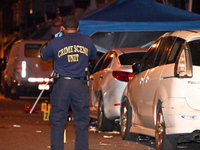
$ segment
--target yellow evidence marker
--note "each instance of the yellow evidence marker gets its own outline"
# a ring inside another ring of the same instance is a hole
[[[66,135],[67,133],[66,128],[64,131],[64,143],[67,143],[67,139]]]

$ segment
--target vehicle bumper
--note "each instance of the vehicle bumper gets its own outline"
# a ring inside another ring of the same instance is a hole
[[[164,100],[162,107],[163,105],[162,111],[163,109],[164,118],[166,126],[166,134],[180,134],[191,133],[196,130],[200,130],[200,110],[195,110],[193,109],[187,104],[185,99],[183,98],[170,98],[166,103]]]
[[[191,133],[185,134],[179,136],[178,143],[186,142],[190,142],[194,141],[199,143],[200,141],[200,130],[196,130]]]
[[[36,96],[41,93],[42,90],[39,90],[38,87],[39,83],[34,83],[25,82],[21,83],[19,85],[19,82],[16,86],[16,92],[18,95],[25,96]],[[50,88],[49,90],[44,90],[43,94],[41,95],[44,96],[49,96],[50,92],[51,94],[52,86],[54,84],[50,83],[52,84],[47,84],[51,87]]]

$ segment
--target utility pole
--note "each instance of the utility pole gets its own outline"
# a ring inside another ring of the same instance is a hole
[[[192,10],[193,0],[189,0],[188,5],[188,11],[192,12]]]

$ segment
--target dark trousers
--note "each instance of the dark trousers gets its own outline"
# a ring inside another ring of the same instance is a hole
[[[71,107],[74,120],[74,122],[76,133],[75,146],[75,150],[88,150],[88,127],[90,118],[89,117],[89,98],[88,87],[86,81],[81,79],[59,79],[54,86],[50,97],[50,102],[52,107],[50,112],[51,132],[51,149],[54,150],[64,150],[64,130],[66,127],[67,117],[69,106]]]

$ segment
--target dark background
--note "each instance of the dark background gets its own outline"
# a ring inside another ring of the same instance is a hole
[[[28,30],[30,28],[34,29],[37,25],[42,23],[48,19],[54,19],[59,16],[65,16],[71,13],[75,14],[78,9],[85,11],[89,5],[90,4],[90,0],[0,0],[0,32],[3,32],[4,35],[11,34],[15,32],[18,32],[22,30]],[[172,6],[186,10],[188,9],[188,5],[190,0],[168,0],[168,5]],[[200,1],[194,0],[196,1],[193,0],[192,11],[192,12],[200,14],[200,10],[199,7],[200,5]],[[97,7],[109,2],[116,1],[114,0],[96,0],[97,6]],[[41,5],[42,2],[43,6],[40,10],[37,6]],[[66,5],[66,1],[71,1],[70,5]],[[154,0],[161,3],[163,3],[163,0]],[[30,13],[31,5],[34,13]]]

